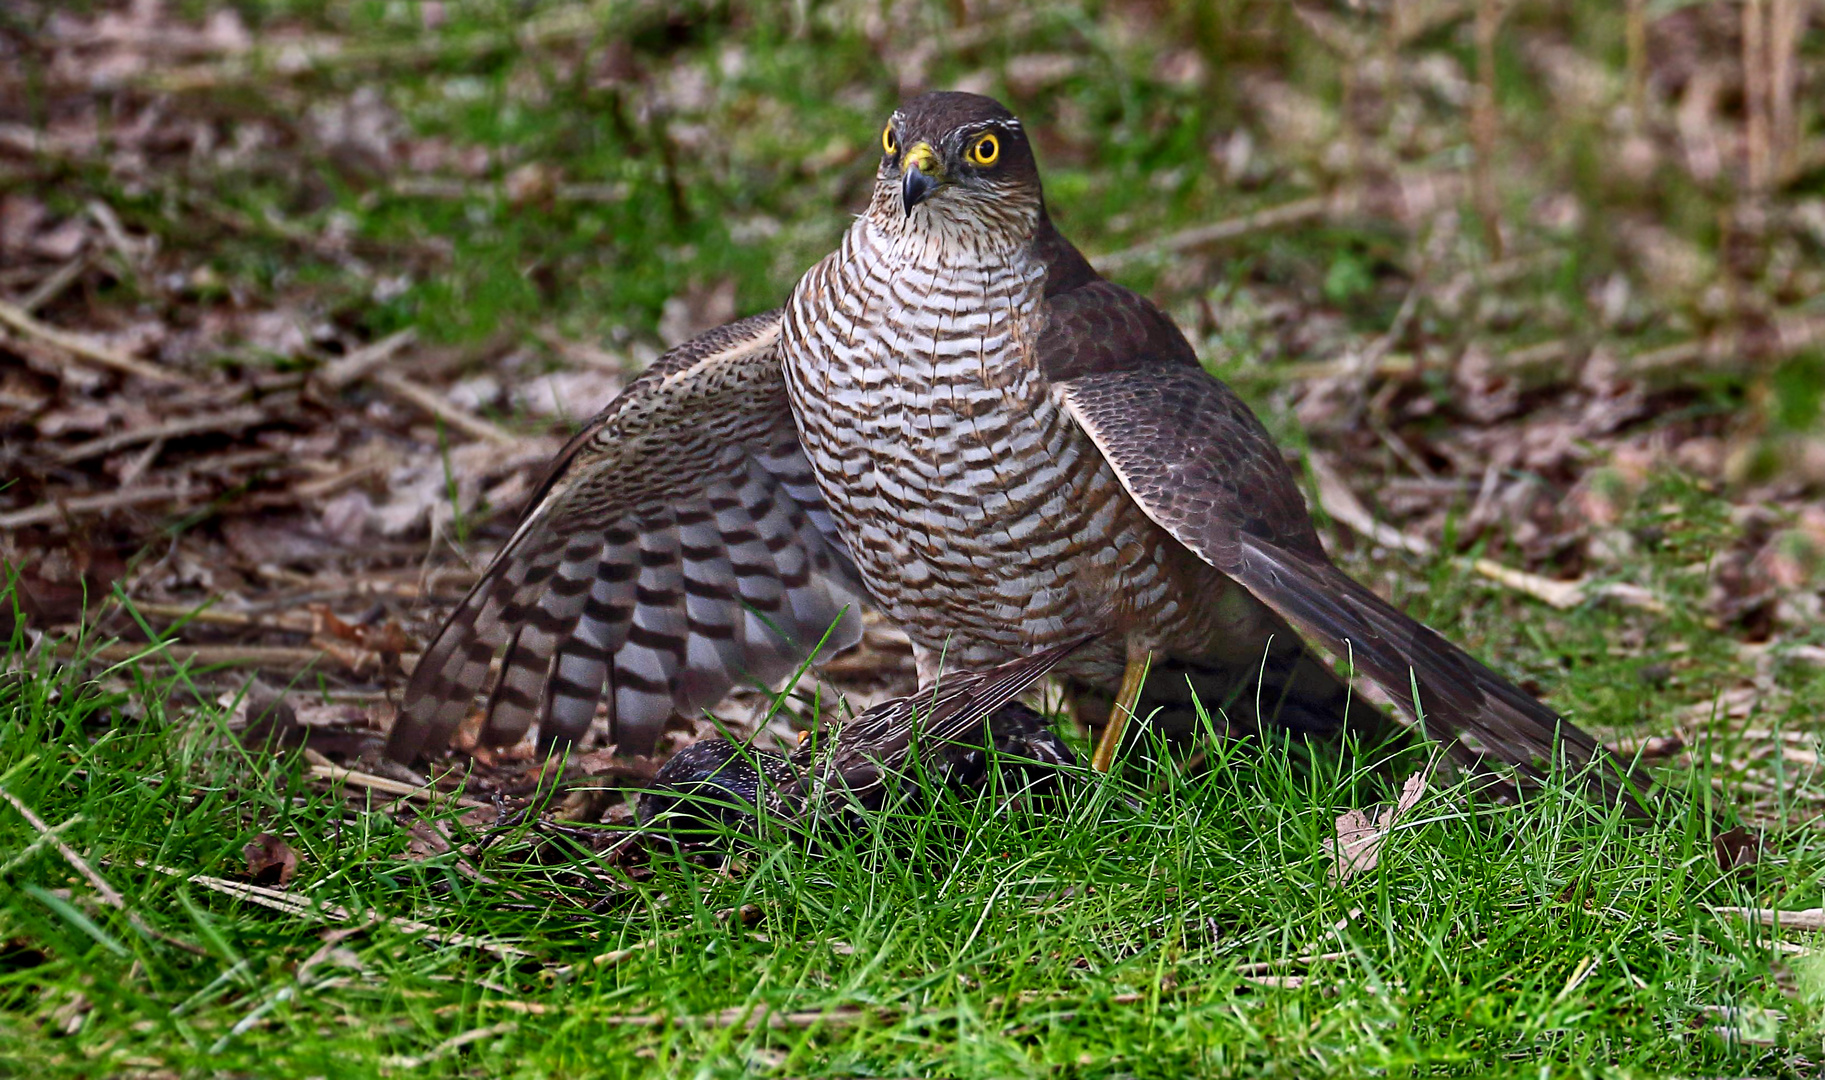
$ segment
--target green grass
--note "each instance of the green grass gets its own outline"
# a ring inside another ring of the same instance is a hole
[[[94,679],[36,660],[0,688],[0,787],[33,810],[125,898],[116,911],[10,806],[0,807],[0,1056],[16,1074],[97,1075],[143,1070],[222,1075],[766,1075],[1145,1076],[1293,1074],[1782,1072],[1819,1057],[1819,1015],[1806,992],[1825,970],[1778,953],[1711,905],[1817,905],[1825,853],[1810,830],[1771,831],[1762,863],[1744,877],[1720,874],[1712,850],[1708,776],[1678,776],[1652,825],[1625,825],[1553,789],[1518,807],[1491,806],[1443,784],[1401,821],[1374,871],[1338,884],[1324,846],[1337,816],[1379,783],[1331,753],[1311,757],[1284,744],[1219,746],[1194,776],[1153,755],[1120,780],[1080,775],[1073,797],[1046,814],[1003,812],[989,800],[942,797],[920,814],[883,818],[857,839],[806,846],[773,837],[719,872],[657,853],[646,878],[547,831],[514,829],[473,858],[489,885],[463,874],[457,856],[409,851],[415,811],[312,779],[299,755],[245,751],[215,705],[179,707],[192,678],[149,660]],[[282,835],[302,856],[291,895],[349,917],[324,919],[266,909],[188,879],[197,874],[246,881],[241,847],[261,831]],[[1579,701],[1596,685],[1633,681],[1634,660],[1597,653],[1567,685]],[[1250,982],[1237,966],[1338,953],[1340,958],[1272,970],[1306,977],[1297,987]],[[491,812],[435,810],[459,847],[487,829]],[[773,1029],[728,1021],[760,1009],[836,1019]],[[1603,633],[1605,614],[1573,611],[1561,650]],[[449,943],[450,933],[474,935],[513,953]],[[429,923],[445,940],[429,942],[397,921]],[[1792,688],[1817,709],[1819,679]]]

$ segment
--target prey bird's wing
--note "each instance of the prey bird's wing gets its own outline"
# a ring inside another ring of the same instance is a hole
[[[1143,511],[1193,553],[1237,582],[1307,637],[1371,680],[1412,715],[1415,684],[1427,733],[1444,741],[1462,761],[1483,766],[1493,758],[1536,783],[1557,753],[1575,767],[1589,765],[1605,798],[1640,810],[1622,769],[1595,739],[1426,626],[1404,614],[1334,566],[1324,552],[1292,473],[1268,432],[1234,392],[1199,367],[1187,343],[1162,342],[1164,314],[1142,298],[1104,280],[1053,298],[1051,319],[1040,340],[1041,360],[1065,409],[1089,435]]]
[[[929,765],[946,746],[968,738],[1004,706],[1014,701],[1060,662],[1092,638],[1084,636],[982,671],[942,675],[936,685],[873,707],[840,728],[826,746],[807,741],[793,756],[794,763],[808,769],[807,782],[821,792],[834,780],[864,804],[883,787],[889,776],[904,770],[916,743]]]
[[[400,761],[442,747],[471,710],[498,656],[500,670],[486,703],[485,743],[517,743],[536,721],[542,746],[575,738],[588,728],[600,702],[607,700],[616,744],[625,752],[648,753],[670,717],[715,703],[736,683],[772,683],[800,665],[822,640],[830,652],[860,639],[862,587],[821,499],[796,434],[778,356],[780,314],[773,311],[718,328],[673,349],[633,382],[559,454],[515,533],[437,635],[412,674],[387,752]]]

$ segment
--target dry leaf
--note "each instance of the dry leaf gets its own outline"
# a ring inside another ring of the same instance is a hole
[[[249,878],[256,884],[275,885],[280,888],[287,886],[298,868],[299,856],[286,842],[272,833],[262,832],[242,848]]]
[[[1366,810],[1354,809],[1342,814],[1335,823],[1335,839],[1326,841],[1325,846],[1335,860],[1330,879],[1341,884],[1361,873],[1371,871],[1378,865],[1380,849],[1400,817],[1418,803],[1429,779],[1430,769],[1423,769],[1408,777],[1393,807],[1379,806]]]
[[[1739,826],[1713,837],[1713,846],[1720,870],[1726,873],[1739,873],[1753,869],[1759,861],[1761,850],[1760,837]]]

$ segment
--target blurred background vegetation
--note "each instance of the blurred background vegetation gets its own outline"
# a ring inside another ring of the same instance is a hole
[[[559,335],[632,354],[724,316],[774,306],[808,264],[830,248],[871,181],[873,131],[901,96],[930,87],[969,88],[1003,97],[1034,129],[1052,203],[1069,233],[1094,254],[1167,243],[1110,263],[1120,278],[1167,301],[1220,369],[1374,356],[1358,377],[1474,394],[1533,393],[1619,366],[1619,378],[1685,394],[1684,409],[1725,414],[1690,461],[1736,479],[1825,479],[1818,436],[1825,146],[1819,118],[1822,15],[1809,0],[1306,3],[1249,2],[1023,5],[986,2],[723,4],[468,2],[26,3],[4,14],[4,182],[10,192],[4,286],[32,286],[35,258],[66,256],[78,237],[56,227],[100,200],[128,236],[158,243],[138,259],[102,249],[80,299],[185,317],[264,306],[295,311],[308,340],[287,346],[229,327],[186,344],[181,363],[303,362],[412,325],[431,343],[469,343],[485,354]],[[1207,244],[1181,230],[1229,223]]]
[[[17,3],[0,17],[0,438],[10,482],[0,492],[6,559],[22,567],[27,621],[60,626],[119,580],[138,598],[175,604],[416,571],[430,537],[472,561],[500,536],[553,446],[663,347],[706,327],[780,302],[800,272],[834,245],[871,184],[879,124],[904,95],[955,87],[999,95],[1028,122],[1059,223],[1108,273],[1166,305],[1215,371],[1236,383],[1300,459],[1346,560],[1391,551],[1489,554],[1534,577],[1504,582],[1561,606],[1604,595],[1644,612],[1676,606],[1748,642],[1818,647],[1825,565],[1825,10],[1804,0],[1457,0],[1021,5],[980,0],[755,4],[261,0]],[[1447,612],[1470,641],[1513,632],[1501,609],[1459,614],[1460,585],[1393,572],[1383,586]],[[1641,620],[1604,632],[1638,653],[1656,631]]]
[[[414,579],[427,548],[485,558],[556,444],[662,348],[706,327],[780,303],[800,272],[834,245],[871,185],[880,122],[903,96],[936,87],[998,95],[1032,131],[1056,219],[1106,272],[1166,305],[1217,373],[1235,382],[1307,471],[1339,556],[1469,640],[1511,651],[1519,634],[1503,604],[1464,611],[1462,584],[1378,559],[1389,552],[1486,554],[1531,577],[1493,580],[1563,608],[1604,595],[1636,614],[1601,634],[1648,669],[1688,662],[1653,649],[1667,607],[1744,642],[1821,649],[1825,630],[1825,9],[1810,0],[1548,0],[995,2],[690,3],[455,0],[16,0],[0,12],[0,345],[0,555],[21,567],[26,620],[64,626],[117,582],[138,600],[272,602],[275,588],[322,595],[383,572]],[[1646,715],[1652,693],[1601,674],[1598,705]],[[437,605],[396,614],[412,638]],[[1546,660],[1537,674],[1553,693],[1562,663]],[[296,643],[298,626],[257,640]]]

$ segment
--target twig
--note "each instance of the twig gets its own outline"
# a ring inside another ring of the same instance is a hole
[[[438,418],[448,425],[472,437],[502,445],[512,445],[517,441],[513,435],[497,425],[456,406],[434,391],[397,374],[386,372],[378,372],[370,375],[370,381],[395,396]]]
[[[90,215],[101,229],[104,237],[120,258],[126,269],[135,274],[142,271],[152,245],[152,241],[136,241],[128,236],[117,214],[108,204],[98,199],[88,201],[87,209]]]
[[[1742,8],[1741,25],[1745,118],[1744,139],[1746,184],[1751,193],[1762,194],[1768,189],[1770,168],[1769,95],[1769,58],[1767,54],[1767,0],[1746,0]]]
[[[499,185],[433,177],[408,177],[391,182],[390,191],[395,195],[411,198],[457,200],[481,200],[505,196]],[[562,182],[551,185],[547,190],[555,202],[618,203],[625,201],[628,193],[623,186],[616,184]]]
[[[1747,907],[1718,906],[1709,909],[1720,915],[1733,915],[1766,926],[1799,931],[1825,931],[1825,908],[1815,908],[1787,910]]]
[[[899,1015],[898,1009],[884,1008],[872,1013],[856,1006],[843,1006],[824,1011],[777,1012],[762,1003],[752,1006],[736,1006],[711,1014],[672,1018],[662,1014],[641,1014],[599,1017],[605,1023],[639,1027],[662,1027],[669,1023],[684,1026],[719,1028],[738,1027],[748,1030],[771,1028],[850,1027],[873,1015],[886,1019]]]
[[[397,1068],[416,1069],[439,1059],[471,1043],[509,1033],[517,1029],[518,1021],[505,1021],[496,1024],[462,1033],[439,1044],[429,1053],[423,1056],[393,1055],[383,1059],[386,1065]]]
[[[35,312],[62,294],[88,267],[89,263],[87,254],[79,254],[59,267],[42,281],[28,294],[19,301],[18,308],[28,314]]]
[[[605,371],[625,377],[638,367],[629,357],[602,349],[589,343],[569,340],[550,327],[541,327],[534,331],[535,337],[558,354],[562,359],[580,366]]]
[[[205,875],[192,875],[187,878],[191,883],[236,897],[247,902],[298,917],[325,918],[325,913],[303,898],[276,890],[269,890],[259,886],[216,878]],[[163,867],[154,867],[163,872],[182,877],[181,872]]]
[[[141,450],[125,462],[119,473],[119,480],[123,487],[131,488],[136,485],[166,448],[166,439],[159,438],[152,441]]]
[[[0,515],[0,531],[16,529],[52,522],[67,515],[114,510],[126,507],[181,498],[187,493],[184,488],[171,486],[156,486],[62,499],[55,499],[16,511]]]
[[[204,874],[190,874],[172,867],[141,862],[141,865],[170,876],[182,878],[190,883],[292,915],[341,922],[355,922],[355,914],[341,905],[319,901],[283,890],[232,881]],[[532,955],[519,948],[456,932],[439,930],[427,924],[369,911],[365,925],[383,925],[442,944],[480,949],[502,957],[524,957]]]
[[[448,425],[472,437],[502,445],[511,445],[516,441],[513,435],[498,426],[455,405],[436,392],[397,373],[381,370],[382,366],[402,350],[416,341],[416,331],[407,328],[358,350],[329,364],[317,374],[318,380],[328,388],[339,389],[358,380],[366,379],[390,394],[438,418]]]
[[[178,373],[128,356],[85,336],[69,333],[43,323],[18,306],[0,300],[0,321],[20,333],[39,340],[71,356],[126,374],[164,383],[188,383],[193,381]]]
[[[1799,0],[1772,0],[1769,15],[1769,122],[1771,138],[1771,167],[1775,183],[1783,183],[1798,175],[1798,149],[1800,130],[1795,104],[1795,89],[1798,79],[1797,51],[1808,13]]]
[[[1348,954],[1341,952],[1329,952],[1324,954],[1290,957],[1271,961],[1257,962],[1238,965],[1234,970],[1238,975],[1247,976],[1268,974],[1279,968],[1292,965],[1308,966],[1313,964],[1347,959]]]
[[[1427,559],[1436,555],[1437,549],[1429,540],[1407,534],[1396,528],[1376,520],[1339,475],[1322,456],[1315,453],[1308,455],[1308,463],[1316,482],[1319,504],[1328,516],[1381,546],[1405,551]]]
[[[1501,585],[1544,602],[1561,610],[1575,607],[1584,601],[1586,594],[1583,582],[1552,579],[1505,566],[1488,559],[1476,559],[1472,565],[1477,572]]]
[[[5,875],[31,859],[44,847],[59,839],[62,833],[72,828],[85,820],[82,814],[78,813],[55,826],[50,826],[31,842],[0,864],[0,875]]]
[[[31,158],[47,156],[53,152],[53,140],[39,131],[22,124],[10,123],[0,123],[0,149],[10,150],[22,157]]]
[[[1305,361],[1278,365],[1246,373],[1248,379],[1263,379],[1279,383],[1296,382],[1352,376],[1379,376],[1385,378],[1407,378],[1419,370],[1415,357],[1407,354],[1391,354],[1376,358],[1372,364],[1365,363],[1362,355],[1345,355],[1331,360]]]
[[[528,1015],[544,1015],[556,1011],[555,1007],[542,1003],[510,998],[490,998],[474,1003],[478,1006],[485,1008],[499,1008]],[[462,1010],[463,1006],[455,1004],[441,1007],[436,1011],[440,1015],[445,1015]]]
[[[1825,341],[1825,318],[1796,313],[1776,318],[1764,331],[1753,336],[1737,332],[1721,332],[1704,339],[1694,339],[1634,354],[1623,362],[1628,372],[1650,376],[1699,364],[1721,369],[1742,362],[1746,357],[1760,355],[1772,359],[1783,358],[1808,349]]]
[[[413,582],[391,580],[380,576],[341,582],[331,587],[313,589],[248,603],[242,610],[248,614],[261,614],[271,610],[294,609],[310,603],[325,603],[353,597],[384,596],[412,600],[437,598],[454,603],[473,584],[477,576],[474,572],[451,568],[442,568],[435,575],[435,584],[449,586],[454,592],[441,593]],[[304,584],[315,584],[317,579],[303,577]],[[270,580],[291,581],[275,577]]]
[[[247,406],[211,415],[206,414],[130,430],[89,440],[60,452],[56,459],[64,465],[111,453],[138,444],[201,434],[237,430],[264,422],[268,417],[264,410],[253,406]]]
[[[1825,318],[1791,311],[1756,332],[1723,331],[1706,338],[1695,338],[1635,353],[1619,360],[1623,372],[1648,378],[1659,378],[1699,365],[1724,370],[1741,366],[1747,357],[1782,359],[1825,343]],[[1397,354],[1381,356],[1369,373],[1359,370],[1360,358],[1353,356],[1280,365],[1250,373],[1249,377],[1285,382],[1332,378],[1371,373],[1398,379],[1412,375],[1418,367],[1412,356]],[[1573,370],[1569,360],[1590,353],[1590,343],[1563,339],[1551,339],[1492,356],[1490,370],[1502,373],[1551,371],[1556,377],[1568,377]],[[1532,259],[1511,259],[1500,265],[1505,268],[1539,263]],[[1438,290],[1450,291],[1456,284]]]
[[[326,658],[327,654],[318,649],[301,647],[232,645],[213,646],[170,643],[151,644],[113,643],[83,654],[92,660],[112,664],[162,656],[177,664],[192,663],[201,666],[254,666],[284,670],[301,669]]]
[[[320,478],[292,485],[291,490],[302,502],[323,498],[372,476],[386,473],[391,464],[383,460],[368,460],[336,471]]]
[[[415,785],[330,764],[313,764],[309,770],[312,778],[358,787],[403,799],[433,801],[436,796],[449,794],[430,784]],[[491,805],[466,795],[455,795],[458,806],[487,809]]]
[[[314,619],[304,616],[266,615],[181,604],[170,604],[135,601],[132,606],[134,611],[149,618],[176,620],[192,623],[246,627],[292,633],[312,633],[315,629]]]
[[[1646,0],[1627,0],[1625,20],[1626,64],[1628,87],[1628,99],[1634,124],[1640,129],[1645,128],[1645,110],[1647,78]]]
[[[400,351],[416,342],[417,334],[415,329],[409,327],[358,349],[329,363],[316,373],[315,378],[328,388],[339,389],[367,375]]]
[[[1620,582],[1594,583],[1584,580],[1560,581],[1512,568],[1485,558],[1464,561],[1474,572],[1509,589],[1529,595],[1559,609],[1570,609],[1594,598],[1610,599],[1627,606],[1664,614],[1666,604],[1645,588]],[[1377,544],[1427,558],[1438,555],[1437,547],[1424,537],[1413,536],[1375,519],[1331,466],[1315,453],[1307,458],[1317,484],[1318,503],[1329,517]]]
[[[1166,236],[1092,258],[1092,266],[1104,272],[1155,256],[1172,254],[1237,239],[1254,233],[1295,226],[1323,218],[1332,212],[1336,200],[1328,196],[1314,196],[1259,210],[1244,216],[1184,230]]]
[[[1477,59],[1477,79],[1473,90],[1470,125],[1474,153],[1472,178],[1473,198],[1479,216],[1482,220],[1487,247],[1493,259],[1500,259],[1503,251],[1500,223],[1500,205],[1494,178],[1494,159],[1498,134],[1498,119],[1495,98],[1495,44],[1503,14],[1504,0],[1478,0],[1475,21],[1475,39]]]
[[[0,797],[10,804],[43,836],[52,844],[72,867],[87,880],[100,896],[102,902],[117,909],[126,910],[124,897],[119,893],[73,849],[58,836],[53,829],[16,796],[4,788],[0,788]]]
[[[139,914],[128,907],[123,896],[115,889],[50,827],[22,801],[6,789],[0,787],[0,797],[13,806],[41,836],[46,841],[56,848],[65,860],[95,889],[102,903],[117,910],[122,911],[132,926],[147,937],[164,941],[199,955],[210,956],[207,950],[159,931],[147,924]]]

